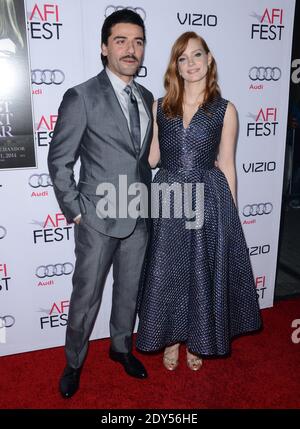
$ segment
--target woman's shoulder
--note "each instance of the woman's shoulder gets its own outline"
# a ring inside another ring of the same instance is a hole
[[[233,102],[232,101],[221,97],[221,98],[220,102],[224,109],[227,115],[235,115],[237,114],[237,110]]]
[[[214,98],[213,103],[214,106],[220,109],[225,112],[229,112],[232,114],[236,113],[236,108],[234,104],[231,100],[221,97],[223,96],[218,95],[218,96]]]
[[[156,112],[157,112],[161,113],[162,111],[162,105],[164,97],[161,97],[159,98],[154,101],[154,105],[153,105]]]
[[[231,118],[236,115],[236,109],[234,105],[231,101],[227,99],[222,97],[221,95],[217,95],[212,99],[210,103],[208,103],[207,110],[207,111],[215,117],[218,121],[223,122],[225,116]]]
[[[217,105],[227,107],[227,106],[230,102],[231,101],[227,99],[222,97],[221,95],[218,95],[214,97],[213,102]]]
[[[222,97],[220,97],[219,102],[218,115],[222,121],[223,122],[229,122],[236,121],[238,116],[237,110],[233,102],[229,100]]]

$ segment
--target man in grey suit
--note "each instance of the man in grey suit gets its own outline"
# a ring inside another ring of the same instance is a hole
[[[109,270],[113,264],[113,293],[110,326],[111,345],[109,355],[111,359],[122,364],[126,372],[132,377],[147,378],[147,373],[143,365],[132,353],[132,335],[136,313],[136,303],[139,281],[148,238],[146,219],[141,216],[134,217],[118,215],[119,205],[100,191],[98,186],[107,182],[115,187],[117,194],[121,191],[119,177],[125,178],[128,186],[137,182],[150,187],[151,173],[148,158],[152,134],[152,94],[142,86],[134,82],[133,78],[143,60],[145,37],[144,22],[140,16],[131,10],[124,9],[113,13],[105,19],[102,29],[102,59],[105,69],[95,77],[68,90],[63,97],[48,156],[48,165],[57,199],[66,218],[75,222],[74,230],[76,262],[66,336],[66,349],[67,365],[60,380],[60,392],[64,398],[70,398],[78,390],[82,366],[87,352],[89,338],[99,309],[106,277]],[[105,217],[99,208],[104,203],[117,212],[116,216]],[[74,165],[79,155],[81,163],[80,175],[78,185],[74,179]]]

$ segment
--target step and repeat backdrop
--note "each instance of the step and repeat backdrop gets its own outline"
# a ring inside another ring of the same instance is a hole
[[[163,78],[173,42],[183,32],[193,30],[205,38],[217,62],[222,96],[234,102],[239,114],[239,135],[236,161],[238,177],[238,198],[239,212],[249,248],[261,308],[272,307],[273,300],[278,243],[288,104],[292,34],[295,2],[282,0],[236,0],[201,2],[197,0],[149,1],[143,0],[119,3],[101,0],[58,0],[54,3],[29,0],[1,0],[1,14],[12,29],[0,34],[0,314],[0,356],[62,345],[65,335],[74,266],[73,225],[67,223],[57,204],[47,167],[48,148],[57,118],[58,108],[65,90],[97,74],[102,68],[100,57],[100,33],[104,18],[117,9],[128,7],[133,9],[144,18],[147,32],[146,56],[137,80],[151,90],[156,98],[164,95]],[[109,273],[101,307],[91,338],[107,338],[111,304],[112,278]]]

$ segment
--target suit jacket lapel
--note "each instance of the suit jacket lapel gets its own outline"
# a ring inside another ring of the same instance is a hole
[[[150,110],[147,102],[143,95],[143,94],[138,84],[135,83],[138,91],[142,100],[144,106],[149,119],[146,131],[142,144],[140,152],[140,158],[143,153],[145,149],[145,143],[147,140],[150,132],[151,126],[152,117],[152,113]]]
[[[105,98],[107,104],[107,108],[111,110],[115,119],[116,125],[118,127],[128,144],[132,146],[134,151],[135,151],[134,145],[131,136],[127,120],[120,105],[116,95],[109,79],[104,69],[98,76]]]
[[[103,71],[98,74],[99,81],[102,87],[105,97],[107,104],[108,109],[112,110],[115,120],[117,128],[118,127],[128,144],[131,145],[135,153],[136,153],[133,141],[130,132],[127,120],[120,105],[112,85],[104,69]],[[152,113],[149,108],[147,101],[144,96],[138,84],[135,83],[137,89],[140,95],[147,114],[149,119],[147,128],[139,156],[141,157],[145,149],[146,144],[145,143],[148,139],[151,127]]]

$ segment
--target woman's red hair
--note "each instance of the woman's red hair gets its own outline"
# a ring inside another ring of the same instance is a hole
[[[176,40],[172,48],[170,59],[164,78],[164,85],[166,92],[162,105],[163,110],[166,116],[173,118],[177,116],[183,116],[183,106],[184,84],[184,80],[180,75],[178,69],[178,59],[184,52],[190,39],[198,39],[207,54],[210,52],[205,40],[194,32],[185,32]],[[217,82],[217,65],[213,57],[208,69],[206,77],[206,86],[203,103],[202,102],[203,107],[215,97],[220,94],[220,89]]]

